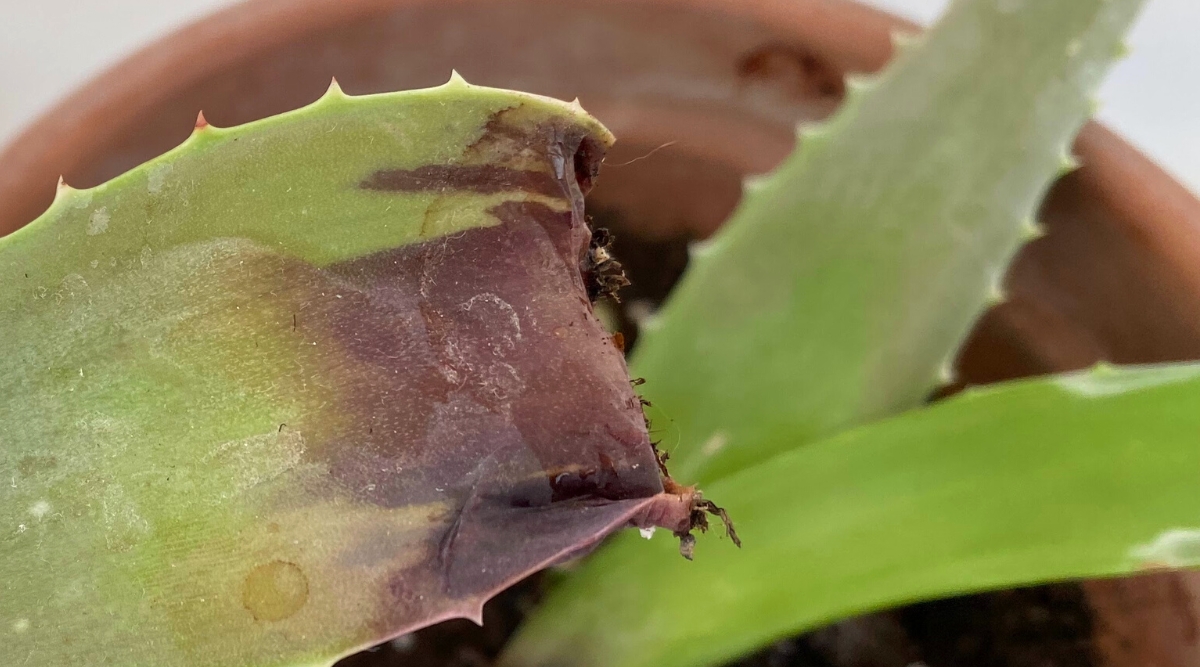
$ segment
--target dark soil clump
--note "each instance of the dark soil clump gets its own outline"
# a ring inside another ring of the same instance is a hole
[[[1099,664],[1091,639],[1093,633],[1092,614],[1080,587],[1075,584],[1058,584],[967,596],[916,604],[901,609],[898,613],[911,638],[922,648],[925,662],[931,667],[1092,667]]]

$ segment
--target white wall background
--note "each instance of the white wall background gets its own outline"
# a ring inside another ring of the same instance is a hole
[[[235,0],[0,0],[0,145],[72,89],[151,40],[180,25],[222,7],[233,4]],[[1131,36],[1132,55],[1114,69],[1101,93],[1101,117],[1200,194],[1200,44],[1195,35],[1200,26],[1200,0],[1151,0]],[[935,19],[948,0],[866,0],[872,4],[929,23]]]

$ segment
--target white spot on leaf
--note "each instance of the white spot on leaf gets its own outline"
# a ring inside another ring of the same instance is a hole
[[[95,236],[103,233],[107,230],[111,217],[106,208],[107,207],[101,207],[92,213],[86,231],[87,235],[91,236]]]
[[[304,438],[300,432],[289,428],[220,443],[200,459],[203,465],[216,467],[223,470],[231,483],[228,492],[221,495],[226,498],[240,494],[254,487],[276,478],[299,466],[302,462],[305,446]]]
[[[1200,377],[1200,364],[1191,364],[1171,366],[1154,366],[1117,368],[1099,363],[1094,369],[1064,375],[1053,381],[1058,387],[1072,394],[1087,398],[1105,397],[1187,381]]]
[[[157,194],[161,192],[166,178],[173,169],[172,163],[161,163],[154,166],[150,171],[148,178],[147,189],[150,194]]]
[[[39,520],[49,514],[52,508],[49,502],[43,500],[35,502],[29,509],[29,513]]]
[[[1128,554],[1141,565],[1173,568],[1194,566],[1200,564],[1200,529],[1172,529],[1159,534],[1152,542],[1135,546]]]
[[[653,526],[645,528],[640,528],[639,531],[641,536],[646,539],[651,539],[656,531],[656,527]]]
[[[701,454],[706,457],[711,457],[725,447],[728,442],[728,437],[726,433],[719,431],[712,434],[704,443],[701,447]]]
[[[30,626],[30,620],[23,618],[13,621],[12,628],[13,632],[19,634],[26,632]]]

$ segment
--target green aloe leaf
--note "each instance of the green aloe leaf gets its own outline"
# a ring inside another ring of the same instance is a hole
[[[0,664],[225,667],[328,664],[349,651],[446,617],[477,617],[487,597],[533,570],[587,548],[648,505],[663,486],[622,357],[591,311],[583,266],[592,236],[583,220],[582,197],[612,136],[578,107],[529,95],[476,87],[456,78],[435,89],[352,99],[335,89],[310,107],[238,128],[220,129],[203,124],[181,148],[86,192],[63,187],[48,213],[0,242],[0,641]]]
[[[728,506],[746,549],[702,549],[695,567],[678,568],[665,543],[653,554],[625,538],[598,554],[550,596],[510,647],[507,665],[684,666],[712,664],[786,634],[870,609],[981,588],[1129,571],[1132,550],[1193,521],[1200,497],[1190,491],[1197,463],[1190,438],[1196,424],[1187,407],[1200,393],[1192,382],[1160,387],[1159,370],[1131,376],[1156,387],[1087,392],[1091,376],[1008,387],[836,436],[834,432],[917,407],[941,379],[955,349],[982,308],[1000,298],[1000,277],[1019,244],[1038,233],[1031,217],[1048,182],[1070,166],[1067,149],[1140,4],[1139,0],[962,0],[876,82],[855,82],[844,108],[826,125],[806,133],[796,153],[771,175],[753,183],[735,217],[696,255],[677,291],[643,336],[633,365],[655,407],[650,412],[672,452],[673,473],[682,480],[705,479],[705,490]]]
[[[923,42],[903,51],[878,81],[852,81],[844,108],[826,125],[802,131],[802,146],[772,174],[752,182],[732,220],[694,254],[687,273],[661,313],[640,339],[633,366],[656,410],[650,412],[672,454],[672,474],[683,481],[710,481],[837,430],[918,406],[945,379],[955,351],[982,310],[1000,298],[1004,270],[1020,244],[1039,233],[1032,217],[1048,184],[1069,165],[1069,144],[1091,109],[1090,100],[1141,2],[1134,0],[975,0],[957,2]]]
[[[928,409],[859,428],[787,453],[712,484],[708,490],[728,503],[746,548],[712,544],[697,552],[696,562],[681,567],[673,542],[656,535],[650,549],[635,535],[625,535],[598,553],[560,587],[510,648],[505,665],[528,667],[682,667],[716,664],[777,638],[861,612],[948,594],[1069,578],[1109,576],[1152,568],[1200,565],[1200,445],[1200,364],[1119,370],[1104,366],[1082,373],[971,390]]]

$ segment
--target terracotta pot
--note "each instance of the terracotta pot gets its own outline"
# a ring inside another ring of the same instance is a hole
[[[590,205],[617,213],[632,233],[649,240],[711,233],[738,200],[742,175],[767,170],[790,151],[795,122],[827,115],[842,97],[844,73],[878,70],[891,55],[890,31],[914,26],[845,0],[259,0],[230,9],[152,45],[89,84],[33,125],[0,155],[0,234],[25,224],[49,204],[60,173],[76,187],[92,186],[176,145],[186,137],[200,108],[215,126],[238,124],[299,106],[319,97],[335,74],[345,91],[355,94],[436,85],[456,67],[469,81],[579,99],[620,137]],[[1085,168],[1055,186],[1042,215],[1051,233],[1024,250],[1010,274],[1010,301],[985,315],[961,357],[962,378],[973,383],[1084,366],[1100,359],[1130,363],[1200,356],[1200,202],[1103,126],[1088,125],[1076,146]],[[1168,572],[1149,579],[1085,584],[1095,616],[1096,644],[1106,665],[1173,666],[1200,660],[1200,640],[1192,614],[1200,579]]]

